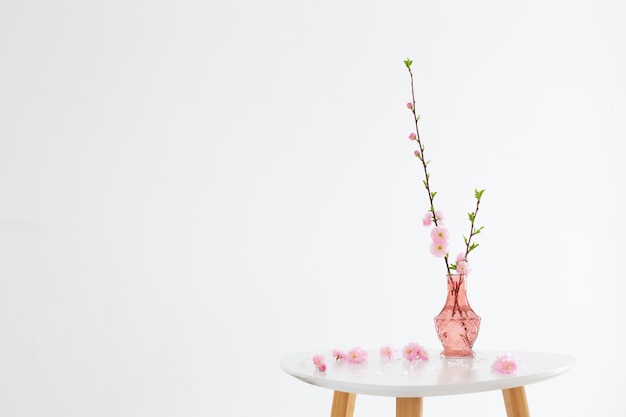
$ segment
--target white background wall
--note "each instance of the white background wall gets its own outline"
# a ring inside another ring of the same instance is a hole
[[[417,104],[439,206],[446,212],[457,254],[475,186],[486,189],[478,222],[486,227],[473,254],[468,298],[484,322],[475,348],[551,351],[575,354],[579,365],[565,375],[527,388],[532,416],[626,416],[626,403],[620,382],[625,372],[624,284],[626,155],[626,6],[620,1],[312,1],[21,1],[1,0],[0,5],[0,416],[328,416],[332,392],[300,383],[279,369],[280,357],[296,351],[417,342],[439,349],[431,320],[444,303],[444,265],[428,253],[429,234],[419,223],[427,206],[413,145],[406,138],[411,129],[408,75],[401,61],[411,56],[416,76]],[[504,408],[498,391],[471,396],[432,398],[425,403],[425,415],[503,416]],[[393,399],[359,396],[356,416],[393,415]]]

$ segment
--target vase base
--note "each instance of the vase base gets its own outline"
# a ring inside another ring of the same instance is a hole
[[[453,359],[474,358],[475,357],[475,353],[473,350],[465,351],[442,350],[439,357]]]

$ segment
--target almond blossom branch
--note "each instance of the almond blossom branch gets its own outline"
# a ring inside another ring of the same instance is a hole
[[[433,217],[433,222],[435,226],[439,226],[438,219],[435,214],[434,199],[437,193],[432,191],[430,187],[430,175],[427,167],[430,162],[424,158],[424,146],[421,140],[419,132],[419,123],[420,115],[416,113],[416,107],[414,83],[414,78],[411,69],[412,61],[408,59],[404,61],[410,76],[412,102],[407,104],[407,106],[413,114],[415,126],[415,133],[410,135],[409,139],[414,140],[418,143],[419,150],[415,152],[416,157],[418,157],[422,163],[423,170],[425,179],[422,181],[427,191],[430,204],[430,211]],[[447,273],[450,274],[451,270],[448,259],[448,254],[446,253],[444,257]]]

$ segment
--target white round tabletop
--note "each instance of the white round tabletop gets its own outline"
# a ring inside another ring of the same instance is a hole
[[[476,351],[475,357],[462,359],[442,358],[438,356],[440,349],[427,349],[430,355],[430,360],[408,362],[398,352],[395,358],[389,359],[381,358],[378,351],[369,349],[367,360],[359,364],[335,361],[330,350],[294,354],[284,357],[281,361],[281,367],[288,374],[310,384],[330,389],[349,393],[404,398],[412,398],[458,394],[515,388],[542,381],[556,376],[572,368],[576,361],[574,357],[565,354],[510,351]],[[513,374],[501,374],[492,370],[492,364],[499,356],[507,354],[517,361],[517,371]],[[325,372],[318,371],[312,361],[313,356],[319,354],[325,357],[327,368]]]

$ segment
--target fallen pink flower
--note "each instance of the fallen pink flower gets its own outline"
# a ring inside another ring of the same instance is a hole
[[[492,365],[492,369],[496,372],[502,374],[512,374],[516,373],[518,367],[517,363],[514,358],[508,355],[504,355],[497,358]]]
[[[337,349],[333,349],[332,354],[332,355],[335,359],[335,360],[339,362],[345,359],[346,357],[346,353]]]
[[[350,363],[357,364],[361,363],[367,359],[368,355],[367,351],[359,347],[355,347],[348,351],[347,360]]]
[[[411,342],[404,347],[402,353],[404,358],[409,361],[422,360],[428,360],[429,358],[427,351],[419,344],[414,342]]]
[[[395,354],[395,350],[392,345],[385,345],[380,348],[380,355],[382,358],[391,359]]]
[[[315,366],[318,371],[323,372],[327,369],[324,357],[321,355],[314,355],[312,359]]]

